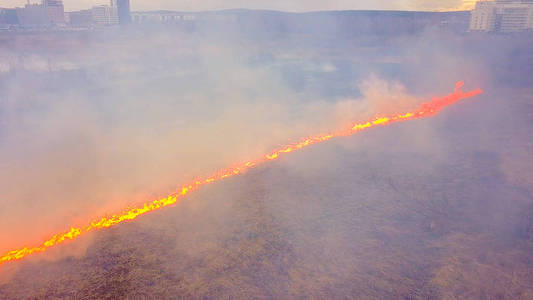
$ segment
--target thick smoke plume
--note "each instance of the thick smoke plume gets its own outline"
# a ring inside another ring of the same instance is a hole
[[[21,39],[16,46],[2,50],[2,72],[4,89],[2,93],[2,169],[0,174],[2,183],[1,252],[42,239],[52,232],[65,230],[66,226],[84,224],[89,220],[171,192],[187,180],[233,163],[253,158],[292,139],[339,128],[357,120],[365,120],[379,113],[386,114],[414,107],[421,100],[409,94],[399,82],[387,82],[370,73],[367,78],[353,79],[351,85],[359,91],[361,95],[309,101],[285,82],[282,73],[269,66],[254,65],[249,60],[258,54],[256,49],[248,45],[235,46],[226,41],[212,44],[195,37],[167,33],[149,37],[133,38],[109,44],[107,38],[83,40],[72,43],[52,45],[47,41],[39,41],[39,47],[48,51],[32,51]],[[334,67],[325,63],[305,66],[328,74]],[[64,52],[59,55],[54,52],[59,49]]]

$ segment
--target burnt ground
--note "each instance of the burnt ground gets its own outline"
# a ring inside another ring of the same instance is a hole
[[[495,130],[493,125],[511,116],[523,115],[531,127],[531,100],[526,92],[494,117],[483,117],[481,106],[490,106],[497,102],[486,95],[449,109],[433,119],[381,128],[294,154],[278,162],[252,171],[246,175],[207,187],[172,208],[143,217],[138,221],[94,234],[94,240],[83,255],[52,261],[22,262],[9,281],[0,285],[0,299],[132,299],[311,298],[408,299],[531,299],[533,295],[533,187],[530,166],[523,166],[532,160],[531,130],[516,131],[515,121],[502,122]],[[430,151],[411,151],[410,130],[428,123],[434,127],[438,140],[449,152],[443,158]],[[479,133],[480,128],[493,128],[487,135]],[[505,142],[500,151],[488,146]]]
[[[533,131],[533,101],[530,36],[464,35],[432,34],[428,37],[392,36],[342,37],[337,40],[334,32],[318,38],[310,33],[297,42],[281,28],[261,39],[257,56],[249,63],[279,66],[283,80],[305,97],[321,98],[325,95],[343,97],[357,92],[345,82],[372,72],[401,82],[415,93],[428,94],[435,86],[444,91],[459,78],[486,90],[483,95],[448,108],[436,117],[373,130],[313,147],[235,178],[206,187],[174,206],[52,250],[49,256],[40,256],[5,266],[0,278],[0,299],[262,299],[266,298],[371,299],[533,299]],[[22,73],[39,89],[41,84],[54,95],[63,95],[64,82],[71,77],[70,90],[95,89],[95,75],[85,70],[55,72],[49,64],[51,76]],[[5,43],[9,53],[39,52],[43,43],[18,36],[13,47]],[[315,74],[306,70],[306,60],[333,62],[339,71]],[[0,100],[6,97],[8,88],[15,85],[17,72],[0,75]],[[86,42],[83,34],[78,42],[63,38],[60,49],[68,49],[68,43],[76,43],[75,54]],[[156,80],[185,88],[189,81],[181,83],[171,74]],[[154,61],[166,67],[157,52]],[[95,100],[108,90],[98,88]],[[108,44],[105,36],[97,43]],[[279,39],[270,39],[273,33],[280,35]]]

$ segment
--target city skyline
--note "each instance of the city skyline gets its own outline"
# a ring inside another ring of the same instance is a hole
[[[176,1],[166,0],[149,1],[145,0],[136,0],[131,3],[132,11],[163,10],[190,11],[217,10],[237,8],[254,9],[265,9],[294,12],[299,12],[325,10],[409,10],[432,11],[445,11],[470,10],[475,6],[476,0],[449,0],[437,1],[415,0],[396,0],[392,1],[384,0],[371,1],[367,0],[361,1],[341,0],[337,0],[326,2],[318,0],[309,0],[277,1],[259,0],[250,1],[240,0],[205,0],[201,1],[189,0]],[[68,0],[63,2],[66,11],[86,9],[95,5],[108,4],[110,1],[102,0]],[[23,6],[29,1],[25,0],[5,0],[1,6],[6,8]],[[30,0],[30,3],[39,3],[41,0]]]

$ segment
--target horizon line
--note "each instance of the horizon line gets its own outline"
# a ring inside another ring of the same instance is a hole
[[[156,12],[163,12],[194,13],[212,13],[217,12],[240,11],[253,11],[274,12],[292,14],[304,14],[326,12],[404,12],[435,13],[439,13],[470,12],[471,10],[415,10],[383,9],[330,9],[318,10],[300,11],[296,11],[256,8],[225,8],[217,9],[195,10],[183,10],[165,9],[161,9],[145,10],[131,10],[131,13]],[[95,6],[99,6],[100,5],[95,5],[90,7],[82,9],[74,10],[65,10],[65,13],[86,10],[88,10]],[[0,5],[0,9],[9,9],[24,8],[24,6],[2,7]]]

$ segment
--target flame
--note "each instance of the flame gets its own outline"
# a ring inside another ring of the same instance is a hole
[[[481,94],[482,90],[478,89],[466,93],[461,91],[464,82],[458,82],[453,93],[442,98],[435,98],[430,102],[421,104],[417,110],[407,113],[388,116],[381,116],[367,122],[352,124],[349,128],[335,132],[302,139],[298,142],[284,146],[256,160],[243,163],[224,169],[215,172],[209,177],[196,179],[180,188],[177,192],[167,197],[150,202],[138,207],[126,210],[121,213],[95,220],[85,227],[72,228],[65,232],[55,235],[37,247],[26,247],[8,252],[0,258],[0,265],[9,261],[19,260],[32,254],[41,252],[69,240],[73,240],[83,234],[99,229],[107,228],[129,220],[134,220],[139,216],[174,204],[181,198],[205,185],[245,173],[248,170],[269,161],[275,160],[285,154],[293,152],[318,143],[324,142],[336,137],[352,135],[366,129],[378,126],[385,126],[392,123],[433,116],[444,108],[455,103],[460,100]]]

